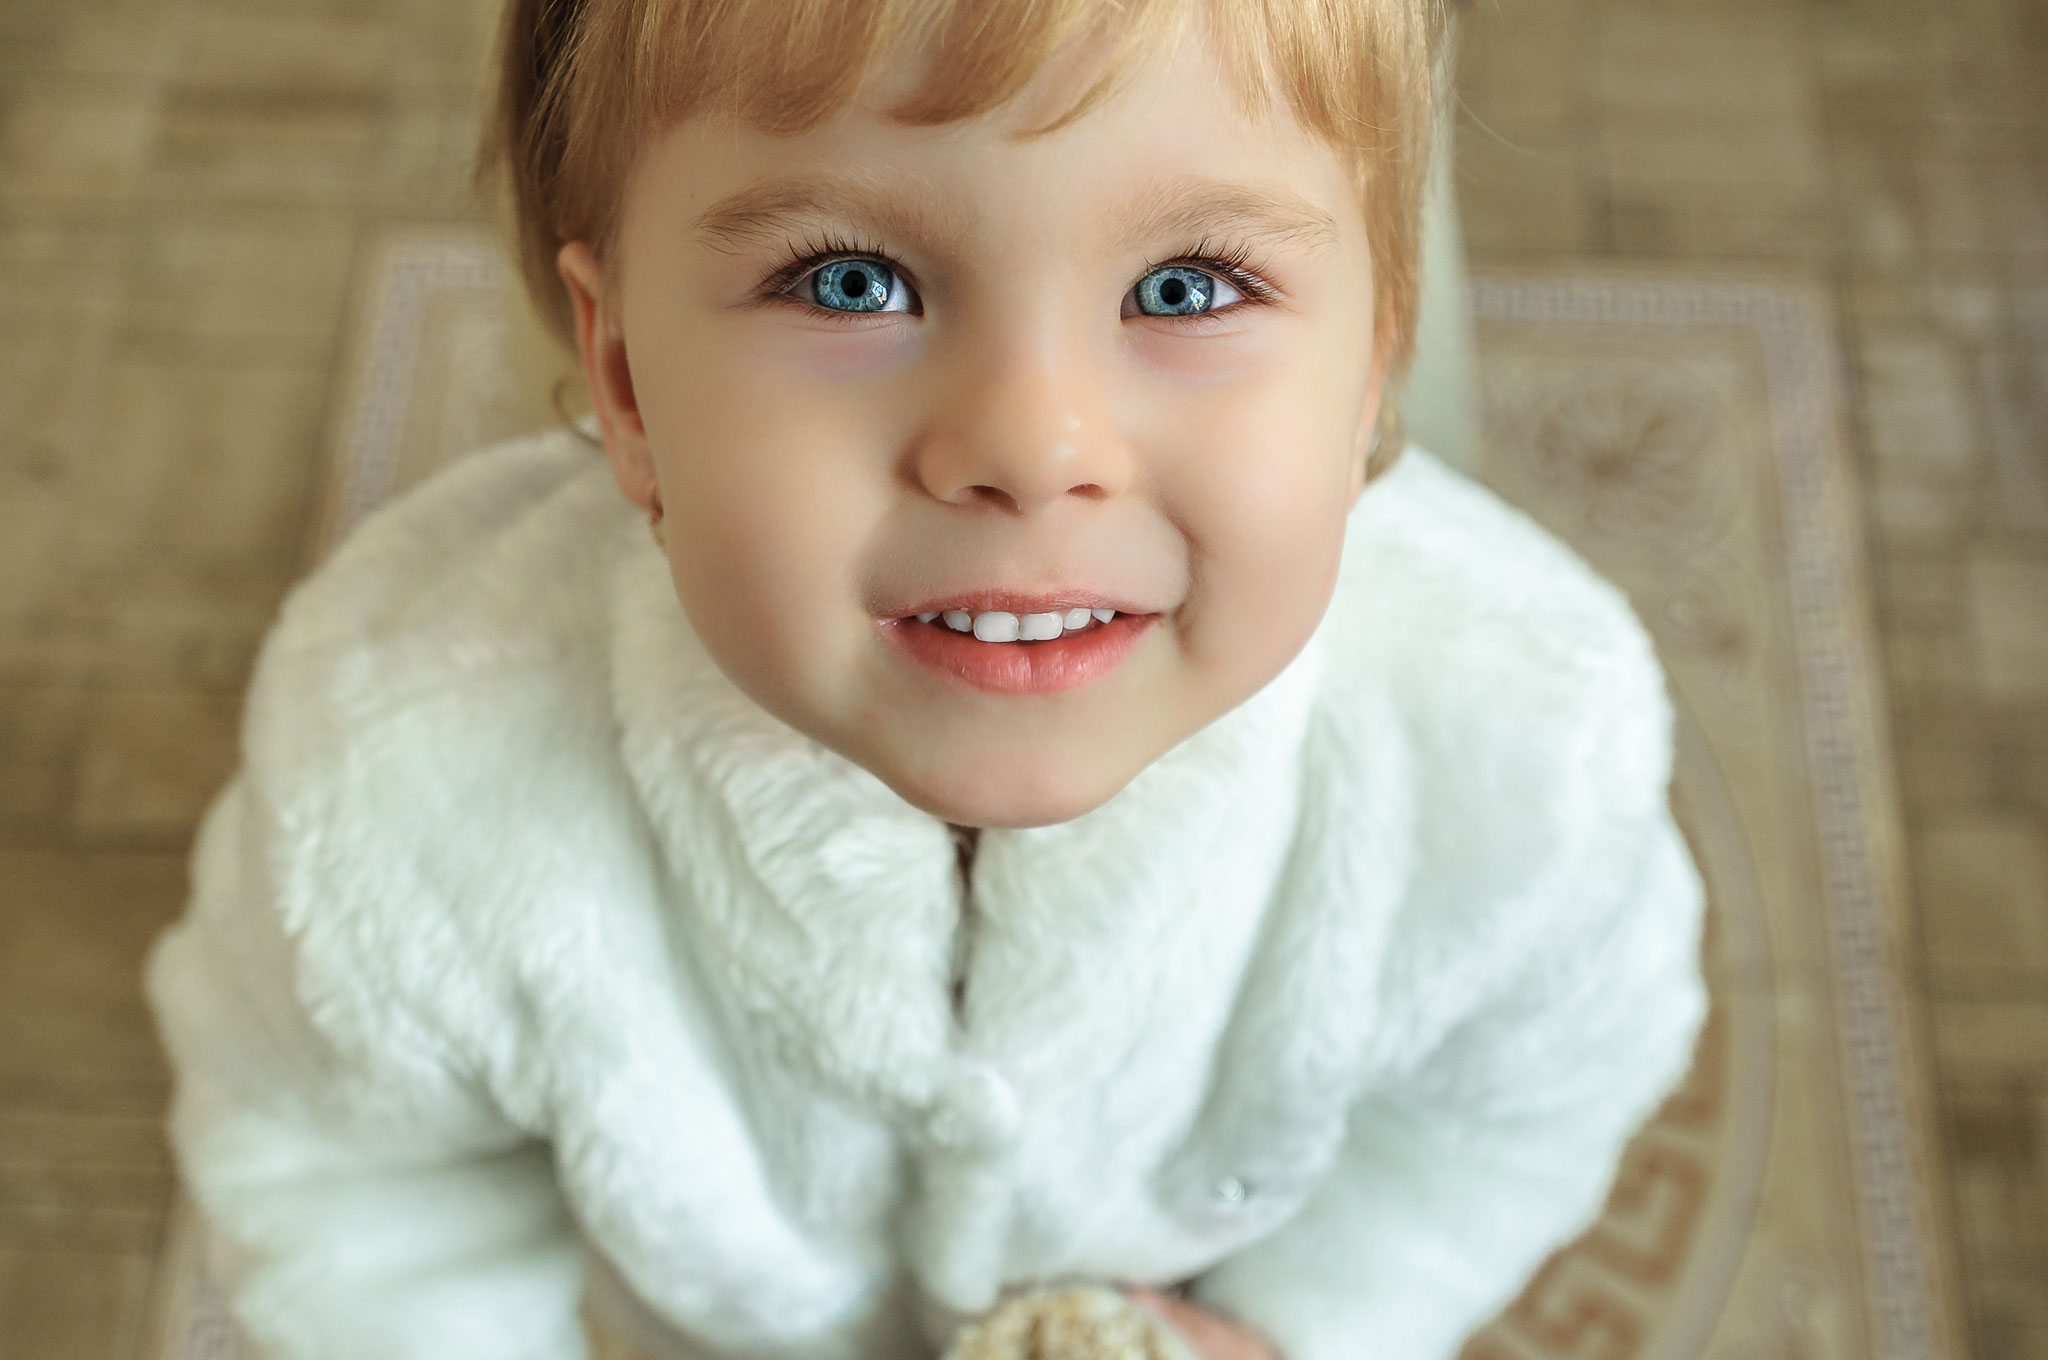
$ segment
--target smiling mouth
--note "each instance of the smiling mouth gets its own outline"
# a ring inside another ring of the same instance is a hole
[[[1077,608],[1066,613],[1051,611],[1020,615],[1000,610],[982,611],[951,610],[878,620],[887,637],[910,658],[951,681],[982,692],[1007,695],[1050,694],[1080,688],[1116,669],[1160,616],[1103,609],[1109,619],[1096,618],[1097,611]]]
[[[944,628],[955,632],[969,634],[984,642],[1042,642],[1092,631],[1119,616],[1116,610],[1075,607],[1070,609],[1020,613],[1002,610],[973,611],[965,609],[923,612],[899,621]]]

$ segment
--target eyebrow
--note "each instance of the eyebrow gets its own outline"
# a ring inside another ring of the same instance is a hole
[[[1178,236],[1196,237],[1225,230],[1276,246],[1293,245],[1315,251],[1334,249],[1339,241],[1338,224],[1329,212],[1285,187],[1186,175],[1170,179],[1128,204],[1112,218],[1112,229],[1120,239]]]
[[[967,235],[968,219],[927,192],[893,193],[868,181],[838,174],[821,173],[762,181],[720,199],[695,219],[694,234],[710,248],[732,253],[773,240],[794,226],[823,219],[858,220],[896,236],[922,241]],[[1224,230],[1275,246],[1292,245],[1316,251],[1334,248],[1339,241],[1338,224],[1328,212],[1285,187],[1186,175],[1166,180],[1118,206],[1104,221],[1111,240],[1148,239],[1166,235],[1196,237]]]

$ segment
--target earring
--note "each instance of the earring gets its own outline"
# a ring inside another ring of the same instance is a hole
[[[651,536],[658,547],[665,552],[665,532],[662,525],[664,510],[658,495],[653,498],[653,507],[650,513],[649,527]]]

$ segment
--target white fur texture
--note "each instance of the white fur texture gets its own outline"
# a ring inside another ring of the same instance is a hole
[[[370,518],[289,599],[259,658],[245,713],[242,766],[202,823],[189,912],[154,948],[146,987],[177,1073],[171,1131],[180,1170],[214,1234],[213,1272],[263,1353],[284,1360],[574,1360],[578,1292],[654,1356],[893,1360],[934,1353],[1005,1292],[1056,1280],[1194,1280],[1192,1297],[1262,1327],[1292,1360],[1442,1360],[1599,1208],[1625,1139],[1683,1073],[1707,1000],[1697,964],[1703,891],[1666,808],[1671,716],[1652,648],[1622,598],[1528,520],[1418,448],[1358,502],[1333,603],[1309,645],[1262,691],[1167,754],[1096,811],[1059,826],[983,832],[965,915],[948,827],[749,701],[701,650],[641,523],[594,452],[550,431],[468,457]],[[946,984],[958,929],[968,929],[965,1015],[956,1022]]]

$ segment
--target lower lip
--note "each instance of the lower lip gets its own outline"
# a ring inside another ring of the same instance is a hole
[[[1043,694],[1078,688],[1108,673],[1132,650],[1140,636],[1160,616],[1118,614],[1107,622],[1059,638],[1032,642],[986,642],[937,622],[921,623],[914,617],[882,621],[881,625],[892,641],[925,666],[982,692],[1005,694]]]

